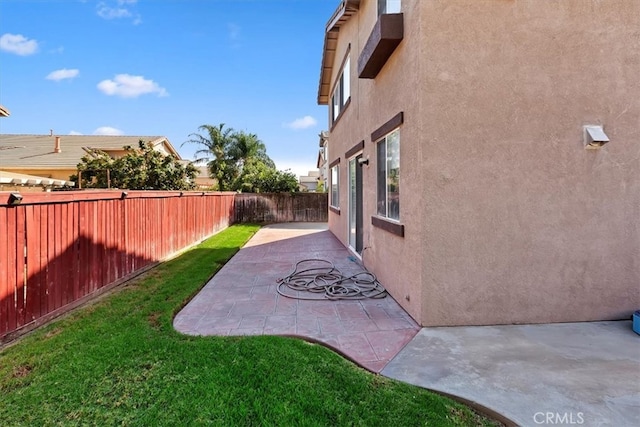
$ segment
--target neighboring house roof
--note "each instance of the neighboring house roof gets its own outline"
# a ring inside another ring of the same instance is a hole
[[[181,160],[181,157],[165,136],[107,136],[85,135],[60,135],[60,152],[55,152],[56,136],[44,135],[0,134],[0,168],[7,169],[75,169],[83,156],[93,149],[99,149],[107,152],[120,151],[126,146],[137,148],[139,140],[150,142],[157,148]]]
[[[1,105],[0,106],[0,117],[7,117],[10,115],[10,111],[5,107]]]
[[[324,105],[328,104],[331,90],[331,76],[334,63],[339,29],[341,25],[347,21],[353,15],[359,10],[360,0],[342,0],[339,6],[330,19],[326,27],[323,51],[321,67],[321,72],[318,93],[318,97],[317,101],[319,105]]]
[[[58,187],[63,186],[75,186],[73,181],[55,179],[30,175],[16,173],[0,170],[0,184],[22,185],[33,186],[54,186]]]

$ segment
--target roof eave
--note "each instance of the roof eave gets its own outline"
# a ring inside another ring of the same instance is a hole
[[[319,170],[323,166],[325,162],[322,160],[324,160],[321,153],[319,151],[317,160],[316,164],[316,166]]]
[[[328,105],[332,70],[334,63],[338,34],[340,26],[346,22],[359,10],[360,0],[343,0],[328,22],[326,27],[322,58],[320,79],[318,93],[317,103],[320,105]]]
[[[178,152],[169,141],[167,137],[161,137],[151,142],[153,146],[156,146],[163,143],[170,153],[179,160],[183,160],[179,153]]]

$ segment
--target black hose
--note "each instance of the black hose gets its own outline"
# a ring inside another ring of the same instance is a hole
[[[365,270],[350,276],[344,276],[335,266],[332,262],[321,259],[306,259],[296,263],[292,272],[284,278],[278,280],[278,293],[285,297],[306,300],[316,300],[327,299],[334,300],[380,298],[386,297],[387,293],[383,286],[378,282],[375,275]],[[299,268],[304,263],[320,263],[326,266],[313,266],[306,268]],[[315,297],[299,295],[302,291],[311,294],[322,294]],[[295,292],[294,294],[288,293],[283,290],[285,287]]]

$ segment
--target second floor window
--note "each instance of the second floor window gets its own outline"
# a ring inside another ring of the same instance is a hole
[[[399,13],[401,12],[401,0],[378,0],[378,15],[386,14]]]
[[[338,120],[337,119],[344,108],[347,102],[350,98],[350,58],[347,57],[336,85],[332,97],[332,121]]]

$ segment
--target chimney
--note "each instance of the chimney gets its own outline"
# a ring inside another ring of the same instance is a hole
[[[61,138],[60,136],[56,136],[55,138],[55,142],[54,151],[56,153],[60,153],[61,151],[61,146],[60,142]]]

